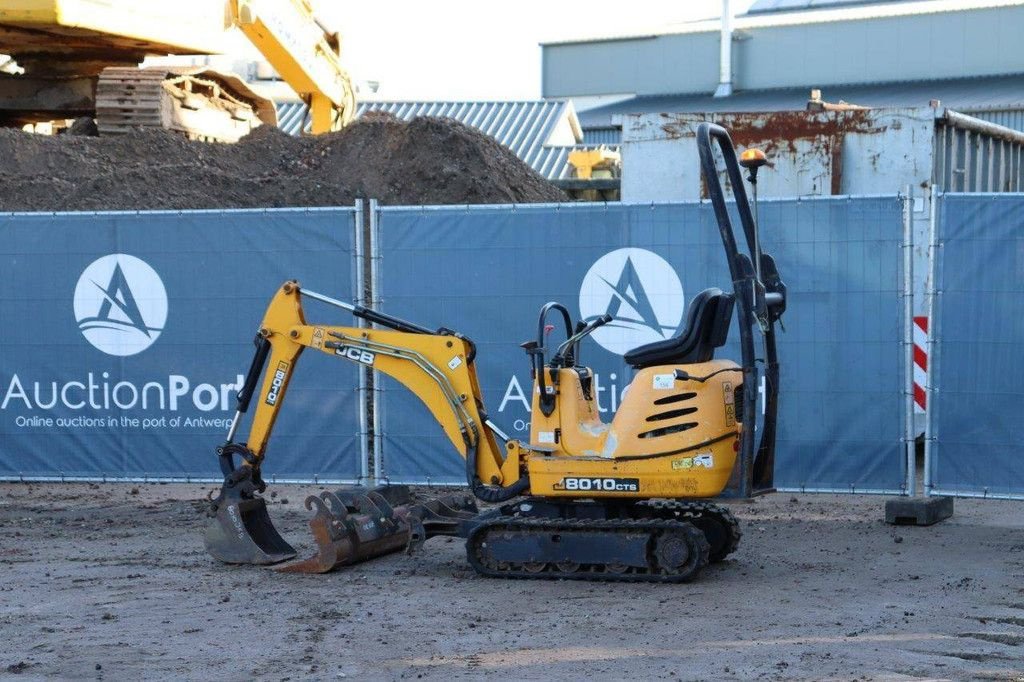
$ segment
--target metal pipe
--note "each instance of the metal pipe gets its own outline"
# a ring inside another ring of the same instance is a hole
[[[933,451],[933,424],[935,420],[936,408],[934,397],[933,383],[937,367],[935,347],[934,341],[938,331],[934,314],[937,291],[937,284],[936,280],[938,251],[937,234],[937,206],[939,195],[937,188],[933,185],[930,192],[929,243],[928,253],[929,261],[929,272],[926,284],[925,314],[928,322],[928,330],[926,340],[926,356],[928,360],[925,385],[925,400],[926,410],[924,450],[924,495],[930,495],[932,486],[931,475]]]
[[[360,365],[358,369],[358,389],[360,464],[360,480],[365,481],[369,480],[370,470],[369,462],[370,450],[368,441],[370,437],[368,413],[370,409],[368,391],[368,375],[370,368]],[[365,203],[363,199],[357,199],[355,203],[354,229],[355,233],[355,302],[361,306],[366,306],[365,293],[365,271],[364,266],[366,249],[364,224],[365,218]],[[356,326],[360,328],[366,328],[366,321],[357,317]]]
[[[369,285],[371,308],[376,309],[381,308],[381,282],[379,272],[380,257],[379,242],[379,224],[380,209],[377,200],[370,198],[369,203],[369,248],[370,270]],[[371,396],[373,438],[371,444],[371,454],[373,462],[373,475],[375,484],[379,484],[381,480],[387,480],[385,473],[383,459],[383,436],[381,431],[383,402],[380,398],[382,389],[379,375],[374,377]]]
[[[905,395],[904,444],[906,460],[906,485],[907,495],[916,495],[916,464],[914,438],[913,343],[913,293],[912,208],[913,200],[911,186],[907,184],[904,188],[903,207],[903,288],[902,295],[903,299],[904,333],[904,380]]]
[[[303,296],[334,306],[344,309],[350,312],[354,312],[356,310],[356,306],[307,289],[300,289]]]
[[[732,54],[733,18],[729,0],[722,0],[720,55],[720,81],[714,94],[715,98],[732,96],[733,91],[731,58]]]
[[[489,419],[485,419],[484,423],[489,429],[497,435],[502,438],[503,441],[507,443],[511,438],[499,428],[494,422]]]
[[[755,275],[758,282],[762,282],[761,269],[761,253],[759,239],[758,197],[758,189],[756,172],[756,168],[751,170],[750,180],[752,187],[752,198],[753,202],[752,209],[752,216],[754,228],[754,255],[753,253]]]
[[[899,490],[868,488],[858,488],[849,486],[840,488],[816,487],[777,487],[774,492],[783,493],[822,494],[860,494],[883,495],[898,495],[903,493]]]
[[[938,117],[943,119],[950,125],[969,131],[977,133],[1018,144],[1024,144],[1024,132],[1018,131],[946,108]]]
[[[226,441],[230,443],[233,442],[238,428],[240,424],[242,415],[243,414],[241,410],[237,410],[232,420],[227,436]]]

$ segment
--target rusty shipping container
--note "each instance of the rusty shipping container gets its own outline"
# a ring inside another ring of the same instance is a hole
[[[759,186],[763,197],[893,194],[911,186],[914,195],[925,196],[933,185],[940,191],[971,192],[1024,192],[1024,133],[942,107],[927,107],[808,112],[652,114],[629,115],[623,122],[623,160],[622,199],[628,202],[694,200],[702,195],[698,166],[684,160],[696,158],[695,129],[701,121],[710,120],[727,127],[739,147],[758,146],[766,151],[776,170],[763,175]]]

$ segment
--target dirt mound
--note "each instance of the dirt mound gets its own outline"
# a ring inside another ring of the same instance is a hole
[[[144,131],[119,137],[41,136],[0,128],[0,211],[191,209],[351,205],[358,197],[375,198],[388,205],[510,203],[565,201],[565,195],[489,136],[450,119],[418,118],[406,123],[386,114],[362,118],[341,132],[297,139],[273,128],[261,128],[235,145],[192,142],[165,131]]]

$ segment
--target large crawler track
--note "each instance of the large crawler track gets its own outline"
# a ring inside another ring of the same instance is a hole
[[[96,91],[96,122],[101,135],[121,134],[141,128],[174,130],[192,139],[225,142],[235,142],[273,115],[265,102],[258,101],[257,96],[237,78],[201,69],[188,69],[109,67],[100,74]]]
[[[528,500],[502,508],[500,514],[481,520],[467,536],[467,558],[477,572],[494,577],[650,582],[683,582],[693,579],[709,561],[719,561],[736,549],[740,538],[737,520],[726,508],[708,502],[655,500],[615,507],[602,507],[593,503],[572,503],[562,506]],[[608,512],[615,518],[591,518],[592,513]]]

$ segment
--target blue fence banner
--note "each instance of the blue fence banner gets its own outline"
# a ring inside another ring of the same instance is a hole
[[[0,214],[0,259],[4,276],[0,282],[0,478],[221,479],[214,450],[223,441],[235,409],[235,396],[254,353],[253,341],[268,301],[286,279],[298,279],[312,288],[347,298],[353,293],[355,209],[219,211],[83,214]],[[312,356],[302,359],[268,450],[264,471],[267,479],[354,479],[360,474],[357,370],[349,364]]]
[[[704,203],[658,205],[596,204],[498,207],[380,208],[378,295],[384,311],[429,327],[445,326],[465,334],[478,345],[477,366],[491,418],[512,438],[529,440],[530,366],[519,343],[535,337],[539,310],[546,301],[559,301],[584,320],[610,313],[615,322],[597,330],[582,346],[582,362],[595,370],[595,395],[605,421],[613,416],[634,373],[621,358],[631,348],[675,335],[682,328],[687,303],[701,290],[713,286],[732,291],[714,212]],[[902,202],[898,197],[765,201],[760,208],[764,249],[775,256],[791,297],[780,342],[782,377],[776,481],[781,488],[854,492],[901,492],[905,483],[902,297]],[[464,463],[426,410],[410,393],[390,379],[380,378],[381,475],[394,482],[464,484]],[[717,356],[739,359],[735,322],[729,343]]]
[[[929,375],[934,390],[929,398],[930,437],[927,493],[932,494],[1018,498],[1024,497],[1024,446],[1016,407],[1024,398],[1024,363],[1024,306],[1024,194],[946,194],[940,198],[937,226],[936,271]]]

